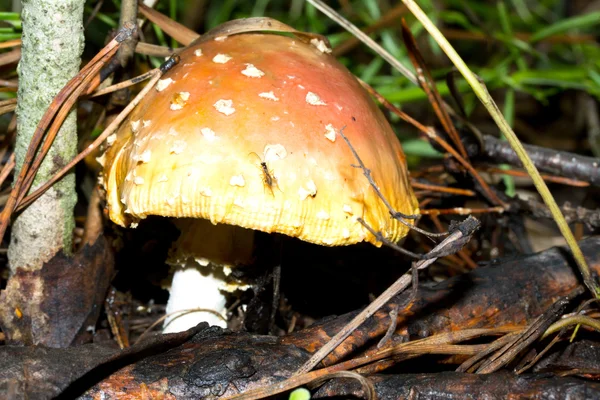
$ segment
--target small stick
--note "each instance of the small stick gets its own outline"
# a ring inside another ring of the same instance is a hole
[[[357,220],[360,223],[374,236],[375,236],[377,240],[381,242],[385,245],[401,253],[418,260],[423,259],[423,255],[421,254],[415,253],[403,248],[395,243],[390,241],[386,238],[379,232],[374,229],[365,222],[362,218],[358,217]]]
[[[138,42],[136,46],[135,51],[137,54],[153,56],[158,57],[167,57],[174,53],[174,52],[181,51],[181,49],[171,49],[173,48],[142,42]]]
[[[566,177],[543,174],[540,176],[547,182],[557,183],[577,187],[590,187],[590,182],[570,178]],[[477,169],[494,174],[501,174],[513,176],[517,177],[521,177],[530,178],[529,174],[525,171],[513,170],[506,170],[498,168],[485,168],[476,167]]]
[[[595,157],[591,157],[573,153],[527,144],[523,146],[526,150],[535,166],[542,172],[587,182],[595,186],[600,186],[600,159]],[[519,167],[524,166],[515,152],[511,147],[509,143],[488,135],[483,135],[483,141],[484,145],[482,149],[482,154],[494,163],[504,163]]]
[[[396,304],[389,313],[390,323],[386,332],[382,339],[377,343],[377,348],[381,348],[386,345],[396,331],[397,327],[397,319],[399,312],[399,308]],[[417,276],[414,273],[413,276]],[[417,286],[413,285],[413,288]]]
[[[508,205],[499,198],[475,169],[468,161],[461,156],[458,152],[436,133],[434,127],[430,127],[425,130],[426,137],[434,141],[442,147],[450,154],[468,171],[481,187],[488,200],[495,204],[504,207],[508,207]]]
[[[21,39],[15,39],[11,40],[0,43],[0,49],[8,48],[13,47],[17,47],[22,45],[22,43]]]
[[[456,150],[445,141],[437,135],[434,129],[423,125],[396,107],[369,85],[361,81],[360,80],[361,85],[381,103],[386,108],[398,116],[405,121],[409,123],[423,133],[430,139],[435,141],[449,153],[456,158],[459,163],[468,171],[479,184],[487,198],[493,203],[498,205],[507,206],[498,197],[471,164],[458,154]]]
[[[574,298],[583,293],[583,287],[579,286],[568,295],[558,299],[551,307],[533,321],[522,334],[518,335],[512,342],[506,344],[504,348],[500,349],[485,362],[477,368],[476,373],[481,374],[491,373],[508,364],[519,353],[541,337],[552,324],[555,321],[561,317],[567,307]]]
[[[444,209],[424,209],[420,210],[422,215],[430,215],[434,216],[441,215],[468,215],[473,214],[496,213],[502,213],[506,210],[502,207],[476,208],[454,207],[456,208]]]
[[[477,264],[471,257],[464,248],[459,250],[456,255],[452,255],[448,256],[448,258],[452,257],[456,257],[459,261],[458,263],[455,261],[452,262],[453,266],[459,266],[461,261],[466,264],[468,268],[473,269],[477,268]],[[444,231],[445,229],[442,224],[438,217],[431,214],[429,217],[440,232]],[[462,271],[465,272],[467,271]]]
[[[122,0],[121,5],[119,23],[119,27],[132,26],[136,26],[138,9],[137,4],[137,0]],[[123,69],[128,64],[129,60],[133,57],[136,44],[138,40],[138,34],[137,30],[134,30],[133,34],[123,42],[118,51],[116,57]]]
[[[148,79],[154,76],[156,70],[150,70],[150,71],[125,81],[120,82],[118,83],[93,92],[88,96],[91,98],[98,97],[107,94],[129,87]]]
[[[475,192],[471,190],[465,189],[442,186],[431,184],[427,184],[411,179],[411,185],[413,188],[433,191],[436,192],[447,193],[456,195],[461,196],[467,196],[471,197],[475,196]]]
[[[408,287],[412,281],[411,273],[405,273],[345,326],[327,343],[320,349],[301,367],[294,373],[297,375],[305,373],[312,369],[340,344],[359,326],[392,298]],[[431,251],[434,253],[443,251],[457,242],[470,236],[473,232],[467,232],[457,229],[446,238]],[[437,257],[416,261],[414,267],[411,271],[424,269],[435,261]]]
[[[370,184],[373,188],[392,216],[394,218],[410,229],[430,237],[442,237],[446,235],[446,233],[436,233],[428,232],[405,221],[405,219],[415,219],[419,217],[416,215],[410,215],[404,214],[395,210],[383,195],[371,175],[371,171],[367,168],[347,137],[343,133],[344,127],[337,132],[344,140],[349,147],[352,153]]]
[[[416,70],[419,83],[422,89],[426,94],[433,109],[444,129],[454,143],[462,157],[468,160],[468,154],[452,121],[448,113],[444,107],[442,98],[436,87],[434,79],[425,62],[419,50],[415,39],[407,25],[403,17],[401,22],[402,30],[402,35],[407,48],[409,57]]]
[[[201,36],[198,33],[175,21],[163,14],[145,5],[141,2],[138,3],[139,11],[142,15],[162,29],[166,33],[180,43],[186,46],[193,42],[195,40]]]
[[[5,164],[0,172],[0,186],[1,186],[14,168],[15,166],[15,156],[14,152],[13,152],[10,157],[6,164]]]
[[[321,369],[300,375],[294,375],[281,382],[253,389],[227,397],[223,400],[248,400],[261,399],[275,395],[309,383],[334,372],[349,370],[399,353],[410,354],[471,354],[480,352],[482,348],[489,345],[456,345],[448,344],[462,341],[466,341],[485,336],[501,334],[509,334],[523,329],[519,327],[503,327],[487,329],[471,329],[455,332],[446,332],[422,339],[387,347],[367,356],[362,356]]]

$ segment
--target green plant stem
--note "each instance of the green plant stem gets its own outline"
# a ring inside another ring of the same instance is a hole
[[[584,325],[594,329],[600,333],[600,321],[591,317],[583,315],[575,315],[570,317],[559,320],[551,325],[543,334],[542,339],[567,327],[575,325]]]
[[[478,79],[443,35],[413,0],[403,0],[403,2],[412,13],[419,20],[461,73],[490,114],[523,164],[544,202],[548,207],[571,251],[581,273],[585,284],[596,298],[600,298],[600,288],[592,276],[589,268],[581,250],[578,245],[576,240],[557,204],[551,193],[515,133],[507,122],[485,86]]]

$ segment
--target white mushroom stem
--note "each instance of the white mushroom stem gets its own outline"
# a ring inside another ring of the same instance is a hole
[[[207,322],[211,325],[226,327],[226,295],[237,290],[246,290],[250,286],[227,277],[233,266],[247,264],[252,260],[254,231],[230,225],[213,225],[208,220],[186,218],[173,221],[181,233],[172,247],[167,263],[173,266],[174,270],[166,312],[168,316],[163,324],[163,333],[180,332],[191,328],[202,322]]]
[[[215,276],[214,270],[202,273],[195,263],[191,263],[185,267],[175,270],[170,290],[170,295],[166,309],[167,317],[164,323],[163,333],[172,333],[186,330],[202,322],[207,322],[211,325],[226,327],[226,298],[219,288],[223,285],[221,276]],[[212,311],[199,311],[199,309],[206,310]]]

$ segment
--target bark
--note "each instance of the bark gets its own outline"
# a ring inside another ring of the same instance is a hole
[[[369,377],[374,385],[379,400],[428,399],[444,399],[448,400],[469,399],[523,399],[538,400],[555,398],[590,399],[600,397],[600,383],[587,381],[571,377],[560,377],[547,374],[533,374],[525,376],[519,376],[506,371],[493,374],[479,375],[452,372],[390,375]],[[355,380],[343,379],[336,379],[327,384],[314,395],[312,399],[339,398],[365,398],[362,388]]]
[[[542,172],[587,182],[594,186],[600,186],[600,159],[567,152],[531,145],[524,146],[536,167]],[[522,168],[522,163],[508,143],[488,135],[483,136],[484,147],[482,152],[488,160],[497,163],[505,163]]]
[[[18,67],[19,83],[17,114],[17,138],[15,148],[17,171],[22,164],[31,138],[40,119],[55,95],[79,70],[84,43],[83,30],[83,12],[84,0],[23,0],[22,21],[23,25],[22,46],[22,56]],[[21,214],[13,223],[11,241],[8,254],[12,273],[18,268],[37,270],[61,249],[67,253],[71,253],[72,232],[74,225],[73,209],[76,201],[74,173],[70,173]],[[50,151],[38,172],[32,187],[34,189],[48,179],[76,155],[77,136],[76,129],[76,114],[73,110],[65,121]]]

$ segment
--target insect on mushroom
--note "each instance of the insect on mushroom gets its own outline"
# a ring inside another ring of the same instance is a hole
[[[264,160],[255,152],[251,152],[250,155],[254,155],[259,162],[259,167],[262,174],[262,178],[264,186],[269,189],[272,196],[274,196],[273,188],[274,186],[281,191],[277,183],[277,179],[270,170],[267,164],[266,160]]]

